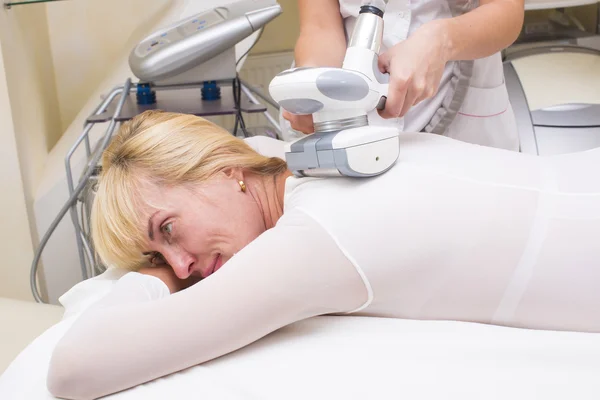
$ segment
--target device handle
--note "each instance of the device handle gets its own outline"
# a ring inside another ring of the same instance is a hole
[[[378,103],[376,107],[377,110],[381,110],[385,109],[385,107],[387,100],[387,96],[381,96]]]
[[[383,110],[385,107],[387,99],[389,88],[389,83],[379,83],[378,91],[381,97],[380,98],[377,104],[376,109],[379,110]],[[389,82],[389,74],[385,73],[387,74],[381,74],[386,76],[386,82]]]

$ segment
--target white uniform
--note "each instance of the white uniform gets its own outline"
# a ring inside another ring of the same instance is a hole
[[[472,76],[463,102],[452,122],[442,133],[446,136],[471,143],[512,150],[519,150],[519,141],[515,118],[509,100],[504,80],[504,76],[500,52],[492,56],[474,61]],[[447,0],[389,0],[384,17],[384,32],[382,52],[410,36],[418,27],[432,20],[454,17]],[[450,62],[446,65],[437,94],[411,108],[404,118],[392,120],[381,119],[375,110],[369,114],[369,122],[374,125],[396,125],[403,132],[418,132],[423,131],[441,105],[448,105],[454,92],[453,69],[456,63]],[[351,35],[362,1],[358,0],[339,0],[341,14],[344,19],[347,38]],[[283,121],[283,130],[289,129],[289,123]],[[474,4],[474,0],[464,0],[465,5]]]
[[[473,145],[431,134],[402,134],[399,162],[385,174],[372,179],[332,178],[289,178],[286,184],[283,215],[276,225],[240,251],[218,271],[187,290],[171,295],[159,279],[131,273],[115,285],[114,292],[80,317],[55,349],[47,383],[54,396],[69,398],[96,398],[175,372],[234,351],[290,323],[321,314],[340,313],[420,319],[458,320],[540,329],[600,332],[600,180],[593,174],[600,169],[600,150],[545,158]]]

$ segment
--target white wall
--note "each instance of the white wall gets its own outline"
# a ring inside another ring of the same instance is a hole
[[[1,223],[0,236],[0,254],[2,254],[2,264],[0,264],[0,296],[12,297],[22,299],[28,299],[27,277],[25,268],[32,255],[32,245],[25,202],[25,193],[21,177],[21,170],[17,154],[17,146],[15,138],[15,132],[6,82],[2,47],[0,42],[0,181],[2,185],[2,194],[0,198],[0,219]]]
[[[57,140],[61,133],[57,111],[53,67],[51,60],[47,32],[45,5],[33,5],[26,8],[0,9],[0,41],[3,65],[0,77],[2,84],[0,89],[1,107],[2,163],[7,164],[2,168],[3,184],[0,206],[3,211],[2,223],[6,222],[10,227],[3,226],[2,239],[0,243],[3,260],[0,269],[0,295],[18,298],[31,298],[28,285],[29,266],[32,260],[32,244],[37,238],[33,219],[27,217],[33,215],[32,206],[35,189],[40,180],[49,147]]]
[[[47,4],[48,34],[51,47],[62,132],[67,129],[82,107],[119,58],[131,50],[132,39],[136,42],[148,33],[148,29],[156,24],[177,1],[151,0],[87,0],[60,2]]]
[[[266,26],[260,41],[256,45],[251,54],[260,54],[282,52],[288,51],[293,49],[299,33],[299,20],[297,0],[277,0],[281,6],[283,11],[281,15]]]

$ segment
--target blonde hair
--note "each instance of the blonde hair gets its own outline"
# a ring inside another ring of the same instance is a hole
[[[191,115],[154,111],[147,111],[124,123],[102,156],[102,170],[91,214],[92,239],[96,251],[105,264],[132,270],[138,269],[147,260],[141,253],[147,233],[146,226],[141,214],[146,205],[140,195],[140,183],[147,179],[156,184],[173,186],[205,182],[227,169],[236,167],[253,174],[271,176],[283,173],[287,168],[286,163],[278,158],[271,158],[260,155],[243,141],[216,125],[202,118]]]

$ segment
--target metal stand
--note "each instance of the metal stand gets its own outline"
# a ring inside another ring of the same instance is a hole
[[[121,122],[126,121],[143,112],[149,110],[162,110],[180,113],[191,114],[202,117],[220,115],[235,115],[237,112],[232,92],[228,90],[223,90],[220,100],[204,101],[201,98],[201,92],[202,84],[197,85],[175,86],[154,86],[153,88],[157,93],[157,98],[155,104],[141,105],[136,102],[135,98],[130,97],[126,100],[120,113],[116,117],[116,121]],[[106,122],[110,120],[117,106],[115,102],[111,101],[104,112],[99,114],[94,114],[87,118],[87,122],[93,123]],[[266,107],[259,103],[253,103],[242,97],[240,111],[247,113],[251,113],[266,112]]]
[[[40,303],[44,302],[40,295],[37,280],[38,265],[43,251],[49,239],[67,212],[70,212],[75,231],[82,278],[85,280],[103,271],[104,267],[98,263],[90,238],[89,221],[86,225],[86,201],[85,190],[94,190],[89,184],[91,178],[99,174],[98,164],[103,152],[109,144],[117,125],[132,118],[146,110],[157,109],[200,116],[229,115],[243,113],[264,113],[267,119],[280,134],[279,125],[267,111],[266,107],[259,102],[251,93],[261,93],[247,85],[242,85],[240,90],[243,94],[239,100],[239,111],[232,92],[225,90],[219,100],[209,101],[201,101],[201,84],[174,86],[156,86],[151,88],[158,92],[155,104],[138,104],[134,95],[138,88],[128,78],[124,85],[114,88],[87,119],[82,132],[65,157],[65,165],[69,194],[69,198],[60,211],[41,240],[32,263],[30,274],[30,285],[35,300]],[[75,186],[71,164],[72,156],[82,143],[84,143],[88,161],[80,178]],[[92,150],[90,143],[89,134],[95,124],[108,122],[107,129]],[[82,204],[78,212],[78,203]]]

